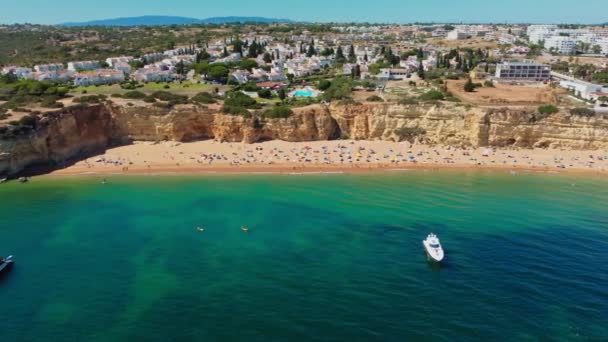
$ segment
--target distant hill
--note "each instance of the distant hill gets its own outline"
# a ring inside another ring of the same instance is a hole
[[[76,27],[79,26],[152,26],[175,25],[200,24],[219,24],[243,22],[272,23],[288,23],[293,21],[286,19],[281,19],[258,17],[215,17],[204,19],[200,19],[175,16],[142,16],[140,17],[129,17],[109,19],[98,20],[83,22],[72,22],[60,24],[60,26]]]

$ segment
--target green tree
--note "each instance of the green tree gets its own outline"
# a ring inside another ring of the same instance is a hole
[[[270,64],[268,63],[272,63],[273,59],[271,55],[272,54],[266,53],[265,53],[263,57],[264,62]]]
[[[268,89],[261,89],[257,91],[258,96],[261,98],[270,99],[272,96],[272,92]]]
[[[315,55],[316,55],[316,53],[315,49],[313,45],[308,46],[307,57],[311,57]]]
[[[417,73],[420,79],[424,80],[426,76],[425,75],[424,67],[422,61],[419,64],[417,71]]]
[[[344,63],[346,60],[344,53],[341,46],[336,50],[336,62],[339,63]]]
[[[350,63],[354,63],[356,62],[356,58],[354,45],[351,44],[349,48],[348,56],[348,60]]]
[[[213,80],[218,81],[223,81],[228,77],[229,71],[229,70],[225,65],[221,64],[214,64],[209,67],[209,68],[207,77]]]
[[[472,81],[471,78],[468,78],[466,83],[464,85],[464,91],[467,92],[474,92],[475,90],[475,86]]]
[[[331,83],[329,80],[323,79],[324,80],[320,80],[317,86],[318,89],[322,91],[324,91],[328,89],[331,85]]]
[[[280,88],[278,92],[278,96],[281,101],[284,101],[285,100],[287,96],[284,88]]]
[[[249,49],[248,56],[251,58],[256,58],[258,55],[258,45],[256,41],[254,40],[249,47]]]
[[[232,50],[234,53],[238,53],[242,55],[240,56],[243,56],[243,47],[244,43],[239,39],[237,39],[232,42]]]

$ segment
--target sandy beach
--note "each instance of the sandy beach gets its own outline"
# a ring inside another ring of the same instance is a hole
[[[540,149],[520,149],[460,148],[379,141],[340,141],[297,142],[271,141],[257,144],[225,143],[206,141],[189,143],[167,142],[156,143],[140,142],[107,150],[104,154],[84,160],[50,174],[56,176],[72,175],[151,174],[256,173],[303,173],[334,172],[346,173],[416,169],[493,169],[588,173],[608,175],[608,150],[581,151]]]

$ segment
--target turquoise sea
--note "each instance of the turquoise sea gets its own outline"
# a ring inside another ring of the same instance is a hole
[[[442,341],[608,340],[608,182],[607,178],[499,172],[414,171],[360,175],[294,175],[110,177],[104,186],[99,178],[37,178],[28,184],[9,183],[0,186],[0,255],[15,254],[16,265],[0,278],[0,342],[25,341],[396,341],[435,340]],[[447,254],[446,262],[440,266],[427,262],[421,242],[430,231],[439,234]],[[247,234],[240,229],[242,224],[251,228]],[[195,229],[202,224],[204,233]]]

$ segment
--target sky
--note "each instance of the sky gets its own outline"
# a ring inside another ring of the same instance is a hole
[[[148,15],[165,15],[201,18],[221,16],[258,16],[314,22],[365,22],[388,23],[437,22],[466,23],[471,22],[518,23],[608,23],[608,0],[397,0],[170,0],[105,0],[101,1],[83,0],[0,0],[0,24],[19,23],[54,24],[102,19]]]

